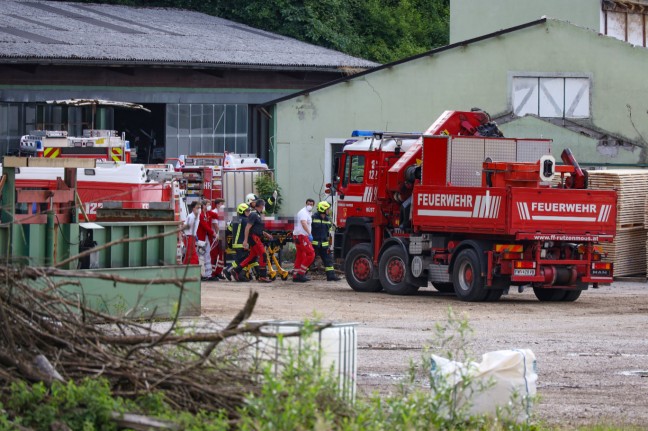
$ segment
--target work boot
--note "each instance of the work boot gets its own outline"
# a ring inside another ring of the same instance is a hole
[[[242,282],[245,281],[245,275],[240,273],[242,269],[239,265],[239,267],[233,268],[230,271],[232,278],[238,282]]]
[[[230,271],[232,271],[232,267],[231,266],[227,266],[223,271],[224,274],[228,281],[232,281],[232,275]]]
[[[303,283],[304,282],[310,281],[310,279],[309,279],[302,274],[298,274],[294,276],[293,277],[293,282]]]
[[[257,281],[263,283],[270,283],[274,280],[269,279],[267,275],[267,269],[265,268],[259,268],[258,272],[258,276]]]
[[[339,281],[342,279],[336,275],[335,271],[327,271],[326,273],[327,277],[327,281]]]

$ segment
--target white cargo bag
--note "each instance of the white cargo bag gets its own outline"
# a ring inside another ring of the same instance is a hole
[[[470,406],[467,410],[470,415],[496,415],[498,406],[509,411],[507,417],[521,421],[527,421],[531,412],[531,398],[536,395],[536,386],[537,376],[535,354],[529,349],[491,351],[483,355],[480,363],[472,362],[468,364],[452,361],[432,354],[431,376],[438,387],[452,387],[463,392],[457,395],[458,408],[464,408],[469,402]],[[467,389],[462,389],[462,382],[471,382]]]

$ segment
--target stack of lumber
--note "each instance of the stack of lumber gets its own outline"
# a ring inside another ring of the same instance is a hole
[[[644,227],[648,232],[648,193],[646,196],[644,208],[645,208],[644,217]],[[648,236],[646,242],[647,258],[646,273],[648,278]]]
[[[618,195],[617,216],[617,229],[615,241],[611,244],[603,244],[603,248],[608,254],[608,260],[614,263],[614,276],[629,276],[645,274],[648,267],[648,229],[646,225],[646,197],[648,193],[648,170],[605,170],[603,171],[588,171],[589,179],[589,188],[603,190],[617,190]]]

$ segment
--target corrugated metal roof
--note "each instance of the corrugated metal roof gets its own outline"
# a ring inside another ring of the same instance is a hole
[[[367,68],[378,65],[372,62],[216,17],[186,10],[157,8],[139,8],[115,5],[83,4],[67,2],[35,0],[3,0],[0,15],[0,60],[19,59],[26,61],[46,61],[56,63],[93,63],[104,61],[120,64],[128,63],[147,64],[186,64],[212,66],[234,66],[284,68],[294,69]]]

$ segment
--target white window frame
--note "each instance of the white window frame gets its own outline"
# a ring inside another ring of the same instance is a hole
[[[580,119],[591,118],[592,114],[591,106],[593,81],[591,74],[531,72],[511,72],[508,78],[508,93],[509,107],[512,113],[518,116],[522,116],[530,113],[543,118],[557,118]],[[588,85],[586,89],[587,93],[577,92],[572,98],[568,98],[570,89],[581,80],[586,80]],[[526,93],[522,90],[515,92],[515,86],[525,80],[530,81],[537,80],[537,84]],[[574,102],[579,101],[586,96],[585,107],[580,103],[574,106]],[[520,110],[520,101],[524,101],[526,109]],[[587,110],[578,114],[578,110]]]

